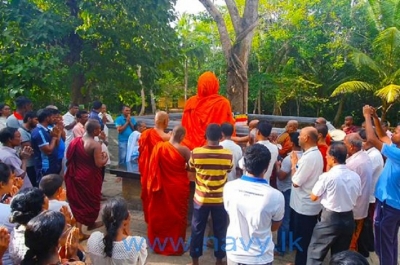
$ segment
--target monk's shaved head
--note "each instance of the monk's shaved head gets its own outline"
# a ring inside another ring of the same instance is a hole
[[[186,134],[186,130],[183,126],[179,125],[178,125],[174,127],[172,133],[173,141],[179,143],[181,143],[184,138]]]
[[[252,121],[251,120],[249,124],[249,128],[250,132],[253,128],[256,128],[259,122],[259,120],[253,120]]]
[[[296,126],[297,129],[298,126],[298,121],[296,120],[290,120],[287,122],[287,126]]]
[[[90,119],[86,122],[85,127],[86,131],[89,135],[93,135],[95,132],[95,130],[101,128],[99,121],[94,119]]]
[[[169,115],[164,111],[160,111],[156,113],[155,118],[155,125],[158,127],[162,127],[164,130],[168,125],[169,119]]]

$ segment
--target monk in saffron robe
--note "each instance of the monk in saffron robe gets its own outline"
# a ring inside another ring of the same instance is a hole
[[[234,127],[235,123],[232,112],[230,102],[224,97],[218,94],[219,88],[219,82],[216,76],[211,72],[205,72],[199,77],[198,82],[197,95],[193,96],[186,102],[182,118],[182,126],[184,126],[187,131],[183,144],[191,149],[202,146],[206,143],[205,134],[206,128],[209,124],[214,123],[221,124],[226,122],[231,123]]]
[[[152,250],[156,253],[164,255],[182,255],[184,252],[184,245],[186,233],[189,196],[190,191],[188,173],[186,169],[187,162],[190,158],[190,151],[187,147],[180,145],[186,133],[185,128],[181,126],[176,126],[173,130],[170,141],[158,143],[154,149],[150,161],[150,166],[148,174],[148,199],[149,203],[148,210],[148,238],[151,245],[156,247]],[[162,248],[154,241],[159,241]]]
[[[289,120],[287,123],[286,127],[286,131],[279,136],[277,140],[277,144],[280,144],[282,148],[279,150],[279,154],[282,158],[286,157],[289,152],[291,152],[292,147],[292,143],[290,139],[289,134],[293,132],[296,132],[298,128],[298,121],[294,120]]]
[[[67,159],[67,170],[64,177],[67,191],[67,197],[72,213],[76,220],[81,233],[80,239],[86,239],[89,235],[84,235],[81,228],[82,224],[88,226],[88,231],[102,226],[102,222],[95,222],[98,216],[100,210],[102,179],[102,167],[106,165],[108,158],[107,153],[102,151],[101,144],[94,140],[94,137],[100,135],[101,131],[100,123],[96,120],[89,120],[86,124],[86,134],[82,137],[75,138],[70,144],[66,155]]]
[[[156,113],[155,118],[155,127],[142,132],[139,141],[139,153],[138,164],[139,170],[141,177],[141,197],[143,206],[143,210],[146,223],[148,223],[147,210],[148,206],[147,197],[148,197],[147,190],[148,170],[150,165],[150,159],[153,149],[157,143],[170,140],[170,135],[164,132],[168,125],[169,119],[168,115],[165,111],[161,111]]]

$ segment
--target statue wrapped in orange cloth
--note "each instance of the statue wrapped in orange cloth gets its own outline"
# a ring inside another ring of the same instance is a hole
[[[150,245],[154,246],[153,252],[164,255],[182,255],[184,252],[184,248],[186,233],[189,197],[190,191],[188,173],[186,169],[187,162],[190,158],[190,151],[187,147],[180,144],[185,136],[185,128],[181,126],[176,126],[173,130],[172,135],[170,140],[166,142],[160,142],[154,148],[151,156],[149,169],[147,186],[148,190],[148,231],[147,233]],[[159,244],[155,241],[159,241]]]
[[[182,118],[182,125],[187,131],[183,144],[192,150],[197,147],[203,146],[206,142],[205,133],[207,125],[214,123],[221,124],[227,122],[231,123],[234,127],[235,122],[231,108],[230,102],[224,97],[218,94],[219,88],[219,82],[216,76],[211,72],[205,72],[200,76],[198,80],[197,95],[193,96],[186,102]]]
[[[153,149],[157,143],[170,140],[170,134],[165,133],[165,129],[167,128],[169,122],[169,118],[167,112],[161,111],[156,113],[155,118],[155,127],[148,129],[141,133],[139,141],[139,153],[138,164],[139,170],[141,177],[141,197],[143,206],[143,210],[146,223],[148,223],[148,216],[147,214],[148,202],[147,200],[148,196],[147,190],[148,172],[150,164],[150,158],[152,154]]]

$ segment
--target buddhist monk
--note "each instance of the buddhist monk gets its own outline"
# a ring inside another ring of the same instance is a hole
[[[95,222],[100,211],[102,180],[102,169],[106,164],[108,160],[107,153],[103,151],[100,143],[95,141],[94,137],[99,136],[101,132],[101,125],[97,120],[91,119],[85,124],[86,132],[84,136],[73,139],[68,148],[66,156],[67,160],[67,170],[64,177],[66,186],[68,202],[72,212],[78,224],[81,234],[80,239],[87,239],[88,235],[83,235],[81,228],[81,224],[88,226],[88,230],[96,229],[102,225],[102,222]]]
[[[289,152],[291,152],[292,146],[289,135],[292,132],[296,132],[298,128],[298,121],[296,120],[289,120],[285,128],[286,129],[285,132],[280,135],[277,140],[277,144],[279,144],[281,145],[281,149],[279,150],[279,154],[282,158],[286,157]]]
[[[206,128],[209,124],[214,123],[221,125],[223,123],[228,122],[234,125],[235,123],[230,103],[226,98],[218,94],[219,88],[219,82],[216,76],[211,72],[205,72],[200,76],[198,80],[197,95],[194,96],[188,99],[184,108],[182,119],[182,126],[186,128],[187,132],[183,144],[191,149],[202,146],[206,143],[205,134]]]
[[[171,134],[165,133],[165,129],[167,128],[169,122],[169,118],[167,112],[161,111],[156,113],[155,118],[155,124],[154,128],[148,129],[143,132],[142,133],[139,140],[139,153],[138,164],[139,170],[141,177],[141,197],[143,205],[143,210],[146,223],[148,222],[147,213],[147,208],[148,204],[147,199],[147,189],[148,171],[150,164],[150,159],[153,149],[158,142],[169,141]]]
[[[185,128],[181,126],[176,126],[173,130],[172,135],[169,141],[158,143],[154,148],[151,156],[149,169],[147,186],[148,190],[148,237],[150,244],[156,247],[152,250],[156,253],[164,255],[182,255],[184,252],[184,245],[186,233],[189,196],[189,180],[186,168],[187,163],[190,158],[190,150],[186,147],[180,144],[185,136],[186,132]],[[157,244],[154,244],[155,240],[159,240],[161,244],[162,248]]]

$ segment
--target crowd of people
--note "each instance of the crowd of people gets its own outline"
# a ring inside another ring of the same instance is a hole
[[[165,111],[156,112],[153,128],[147,128],[146,123],[133,119],[129,106],[122,106],[121,115],[114,120],[107,112],[105,105],[98,101],[93,102],[91,111],[81,110],[77,104],[71,104],[67,113],[62,115],[53,104],[34,112],[30,100],[23,96],[16,99],[16,110],[12,113],[9,105],[0,105],[0,226],[0,252],[3,264],[83,264],[89,255],[92,264],[146,264],[148,242],[155,253],[163,255],[183,255],[188,243],[193,265],[198,265],[205,247],[213,247],[217,265],[227,263],[232,265],[247,264],[272,264],[274,257],[296,249],[294,265],[321,265],[330,251],[332,258],[330,264],[368,264],[365,258],[375,250],[382,265],[397,264],[398,233],[400,222],[400,187],[397,179],[400,169],[400,125],[391,132],[387,124],[381,122],[374,108],[367,105],[362,109],[365,121],[361,127],[354,126],[352,117],[346,117],[341,130],[332,129],[323,117],[316,119],[314,124],[299,129],[299,122],[295,120],[288,121],[284,132],[279,135],[273,129],[272,124],[265,120],[249,121],[249,135],[236,137],[235,124],[228,99],[218,95],[219,85],[217,77],[210,71],[199,77],[197,94],[188,100],[183,113],[182,124],[167,132],[169,117]],[[148,240],[131,234],[127,202],[120,198],[112,198],[103,203],[101,191],[106,167],[109,163],[107,123],[114,123],[118,132],[118,164],[137,163],[141,178],[141,196]],[[186,234],[188,223],[189,204],[193,204],[190,239]],[[189,202],[191,180],[195,183],[193,202]],[[105,225],[105,232],[83,233],[90,231]],[[86,250],[80,245],[82,240],[88,240]]]

